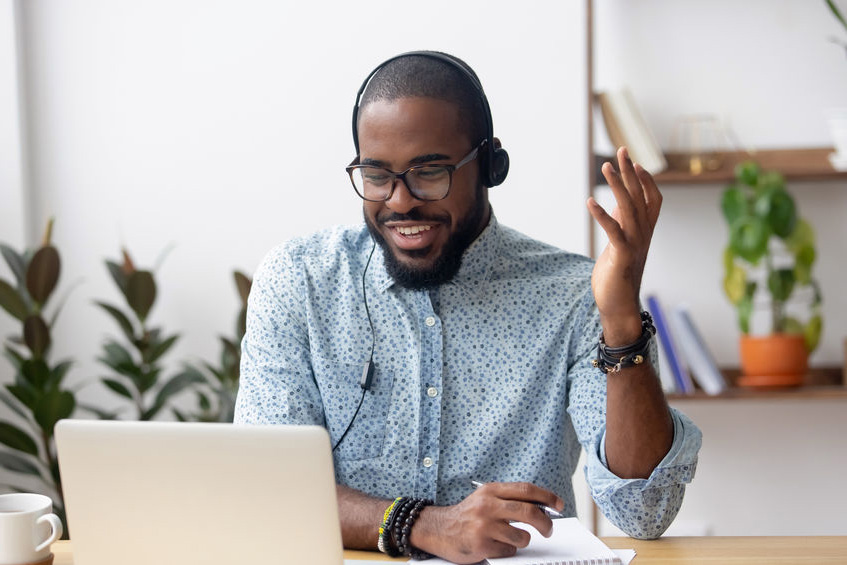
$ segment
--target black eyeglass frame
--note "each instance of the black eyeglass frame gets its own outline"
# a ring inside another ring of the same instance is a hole
[[[355,192],[363,200],[371,202],[382,202],[390,200],[397,186],[397,178],[402,179],[404,184],[414,198],[423,201],[436,201],[444,199],[449,195],[452,185],[453,173],[478,157],[480,149],[486,144],[486,140],[472,149],[467,155],[454,165],[450,164],[428,164],[414,165],[401,172],[396,172],[385,168],[372,165],[364,165],[358,164],[360,157],[356,156],[352,162],[345,169],[349,176]],[[413,171],[436,168],[445,169],[448,173],[448,186],[444,195],[438,198],[424,198],[418,195],[406,180],[406,175]],[[384,171],[391,175],[391,187],[385,198],[379,199],[366,198],[357,188],[352,174],[361,169],[374,169]]]

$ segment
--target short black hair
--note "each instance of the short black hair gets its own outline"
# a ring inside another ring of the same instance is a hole
[[[423,55],[409,55],[388,62],[372,78],[362,96],[359,106],[361,117],[361,109],[373,102],[382,100],[389,101],[410,97],[422,97],[443,100],[458,105],[461,119],[473,146],[482,142],[488,135],[487,121],[480,91],[462,71],[445,61]],[[465,68],[472,76],[476,77],[474,71],[462,60],[450,55],[457,63]]]

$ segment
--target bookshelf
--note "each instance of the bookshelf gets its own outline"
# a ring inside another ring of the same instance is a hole
[[[794,147],[784,147],[744,151],[731,151],[724,153],[721,166],[716,170],[693,174],[688,170],[686,156],[672,153],[665,155],[669,165],[668,169],[654,177],[662,190],[683,190],[687,187],[712,184],[717,191],[721,190],[734,179],[734,168],[738,163],[748,160],[756,160],[763,169],[780,171],[788,181],[818,182],[847,181],[847,171],[834,170],[827,156],[835,150],[831,147],[798,148]],[[668,400],[686,402],[737,400],[770,401],[784,399],[847,399],[847,368],[839,366],[811,368],[803,386],[777,390],[747,389],[733,386],[741,371],[737,368],[721,369],[731,388],[718,395],[708,395],[701,390],[691,395],[668,394]],[[586,11],[587,113],[588,180],[587,195],[593,197],[602,177],[599,172],[603,162],[610,158],[596,154],[593,130],[596,98],[594,88],[594,0],[585,0]],[[588,222],[589,256],[597,258],[596,225],[589,215]]]
[[[705,171],[696,176],[680,166],[686,161],[685,155],[673,154],[666,155],[669,165],[668,169],[654,177],[663,188],[672,188],[683,185],[700,184],[720,184],[721,186],[734,180],[734,168],[738,163],[748,160],[756,160],[764,169],[780,171],[788,181],[820,181],[847,180],[847,171],[836,171],[829,162],[828,155],[835,150],[830,147],[825,148],[779,149],[760,150],[751,152],[739,151],[724,153],[722,166],[714,171]]]
[[[672,402],[687,402],[723,400],[731,401],[736,400],[769,401],[775,400],[814,399],[834,399],[847,400],[847,387],[844,380],[843,368],[838,366],[810,367],[802,386],[791,388],[757,389],[737,387],[733,385],[740,375],[740,370],[736,368],[723,368],[722,372],[728,383],[732,384],[729,389],[717,395],[708,395],[699,389],[692,395],[672,394],[667,395],[668,400]]]

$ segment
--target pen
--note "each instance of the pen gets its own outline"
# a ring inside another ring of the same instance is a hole
[[[565,518],[562,514],[554,509],[540,503],[536,503],[536,507],[537,506],[548,515],[551,519],[560,518]],[[483,483],[479,482],[480,481],[471,480],[471,484],[475,489],[483,486]]]

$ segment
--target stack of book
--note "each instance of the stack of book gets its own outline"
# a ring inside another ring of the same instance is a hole
[[[615,147],[626,146],[632,159],[654,175],[666,169],[668,165],[660,146],[639,110],[631,93],[626,88],[618,90],[611,90],[597,94],[596,98],[609,139]]]
[[[698,330],[687,307],[679,305],[667,312],[662,307],[657,297],[648,295],[647,302],[648,309],[652,316],[657,330],[659,361],[659,373],[665,393],[689,395],[695,392],[695,382],[705,392],[710,395],[716,395],[726,390],[728,386],[701,334]]]

